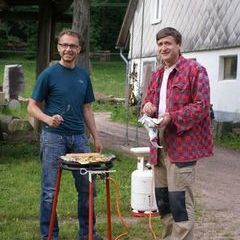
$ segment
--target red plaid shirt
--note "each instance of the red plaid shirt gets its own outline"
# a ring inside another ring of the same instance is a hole
[[[170,158],[171,162],[187,162],[194,161],[200,158],[213,155],[213,142],[211,130],[210,107],[210,92],[208,75],[204,67],[193,60],[186,59],[181,56],[172,72],[170,73],[167,85],[166,112],[169,112],[172,119],[171,123],[166,128],[164,138],[167,153]],[[148,102],[150,102],[155,105],[157,109],[159,108],[160,91],[164,70],[164,66],[163,66],[152,74],[152,78],[148,86],[147,93],[143,105]],[[156,165],[158,157],[158,150],[152,146],[150,146],[151,157],[149,162]],[[158,111],[154,114],[154,118],[158,116]]]

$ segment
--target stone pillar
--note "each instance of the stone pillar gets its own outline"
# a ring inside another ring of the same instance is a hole
[[[23,91],[24,87],[24,77],[22,65],[14,64],[16,65],[5,65],[4,71],[3,90],[4,94],[5,92],[5,99],[8,101],[14,100],[12,99],[18,100],[18,98],[19,94]]]

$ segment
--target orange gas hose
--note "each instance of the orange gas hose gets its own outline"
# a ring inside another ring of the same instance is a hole
[[[152,235],[153,239],[153,240],[157,240],[157,238],[152,226],[152,215],[150,211],[149,218],[149,229]],[[153,201],[154,191],[153,193],[154,189],[153,187],[154,185],[154,172],[152,169],[152,173],[151,188],[151,197],[150,195],[151,203],[151,210],[153,207]]]
[[[115,238],[114,240],[117,240],[123,237],[124,236],[128,235],[129,231],[128,232],[128,227],[122,216],[120,209],[120,194],[118,185],[116,181],[112,178],[108,177],[109,180],[114,184],[114,188],[116,193],[116,207],[118,215],[119,218],[126,231],[126,232],[123,233]],[[157,238],[152,226],[152,215],[150,211],[149,218],[149,222],[148,226],[153,238],[153,240],[157,240]],[[151,184],[151,210],[153,207],[153,190],[154,183],[153,185],[154,179],[154,170],[153,172]]]
[[[124,236],[128,235],[129,231],[128,232],[128,227],[122,216],[120,209],[120,195],[119,188],[117,182],[113,179],[109,177],[107,178],[114,184],[114,188],[116,193],[116,207],[118,215],[119,218],[126,231],[126,232],[123,233],[116,237],[115,240],[117,240],[123,237]]]

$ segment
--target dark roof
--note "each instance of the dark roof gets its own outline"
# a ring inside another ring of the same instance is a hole
[[[68,10],[71,5],[73,1],[74,0],[22,0],[2,0],[0,3],[0,18],[7,17],[5,18],[10,18],[12,17],[16,19],[31,19],[38,18],[38,8],[41,3],[45,2],[45,4],[54,6],[54,11],[55,9],[56,16],[61,15],[67,10]],[[28,7],[30,6],[34,7],[35,6],[37,7],[30,10],[26,10],[26,7]]]
[[[119,33],[116,45],[116,48],[126,48],[128,44],[129,38],[129,30],[134,17],[134,14],[138,4],[139,0],[130,0],[126,11],[122,25]]]

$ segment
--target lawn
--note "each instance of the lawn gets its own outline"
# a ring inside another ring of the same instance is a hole
[[[99,92],[105,95],[111,95],[115,97],[119,97],[123,98],[125,93],[125,64],[120,58],[119,61],[105,62],[91,62],[91,76],[93,87],[95,92]],[[0,74],[3,80],[4,68],[5,65],[13,64],[17,64],[22,65],[23,70],[24,74],[25,84],[25,88],[21,96],[27,98],[31,96],[31,95],[36,78],[36,60],[27,60],[20,56],[10,56],[7,58],[0,58]],[[2,84],[2,79],[0,82],[0,87]]]
[[[113,96],[117,98],[124,98],[126,89],[126,67],[124,62],[119,58],[115,57],[114,61],[100,62],[91,62],[90,73],[94,91],[96,96],[100,93],[104,96]],[[22,56],[18,56],[9,56],[6,58],[0,58],[0,76],[3,76],[4,72],[4,66],[10,64],[17,64],[22,65],[23,69],[25,82],[25,86],[24,90],[20,95],[25,98],[29,98],[31,96],[32,92],[36,79],[35,73],[36,65],[35,60],[27,60]],[[126,109],[124,104],[119,104],[103,103],[93,102],[93,111],[108,111],[112,112],[112,120],[124,123],[128,120],[130,124],[137,124],[138,115],[136,113],[136,107],[129,107]],[[27,119],[28,115],[26,110],[26,106],[22,106],[21,109],[11,110],[4,110],[0,109],[0,113],[17,116],[18,117]]]
[[[1,145],[0,180],[1,183],[0,188],[1,192],[0,205],[0,238],[5,240],[12,239],[32,240],[39,239],[38,218],[40,183],[40,164],[38,158],[39,145],[35,144],[14,144],[16,145],[7,144]],[[114,153],[117,157],[113,169],[117,171],[109,175],[118,183],[120,198],[120,207],[122,216],[128,227],[128,236],[121,239],[151,239],[151,233],[148,227],[148,218],[136,218],[131,215],[130,197],[131,193],[131,174],[136,167],[136,161],[123,155],[118,153]],[[76,215],[77,198],[72,177],[69,171],[63,171],[58,207],[58,211],[60,227],[60,239],[71,240],[76,238],[78,227]],[[97,229],[103,236],[107,237],[106,226],[105,186],[104,181],[98,177],[97,180],[97,191],[98,195],[96,199],[97,225]],[[116,202],[117,191],[114,184],[111,182],[112,228],[112,233],[115,238],[126,231],[120,220],[116,211]],[[160,237],[162,226],[159,217],[155,217],[152,220],[154,232]]]
[[[95,94],[100,93],[106,96],[113,96],[119,98],[124,98],[125,94],[125,63],[120,59],[109,62],[91,62],[91,78]],[[35,71],[36,65],[35,60],[27,60],[22,57],[18,56],[12,56],[5,59],[0,59],[0,76],[3,76],[4,72],[4,66],[8,64],[17,64],[22,65],[24,74],[25,84],[25,88],[21,96],[25,98],[29,98],[31,96],[36,77],[35,76]],[[112,118],[114,121],[125,122],[126,120],[126,112],[124,104],[115,105],[108,103],[100,103],[94,102],[93,107],[94,111],[108,111],[112,112]],[[17,110],[11,111],[3,111],[4,114],[8,114],[27,119],[28,115],[26,110],[26,106],[21,107],[23,108]],[[137,118],[134,112],[136,112],[135,107],[129,107],[128,112],[128,119],[130,123],[136,124]],[[2,111],[0,108],[0,113]]]

